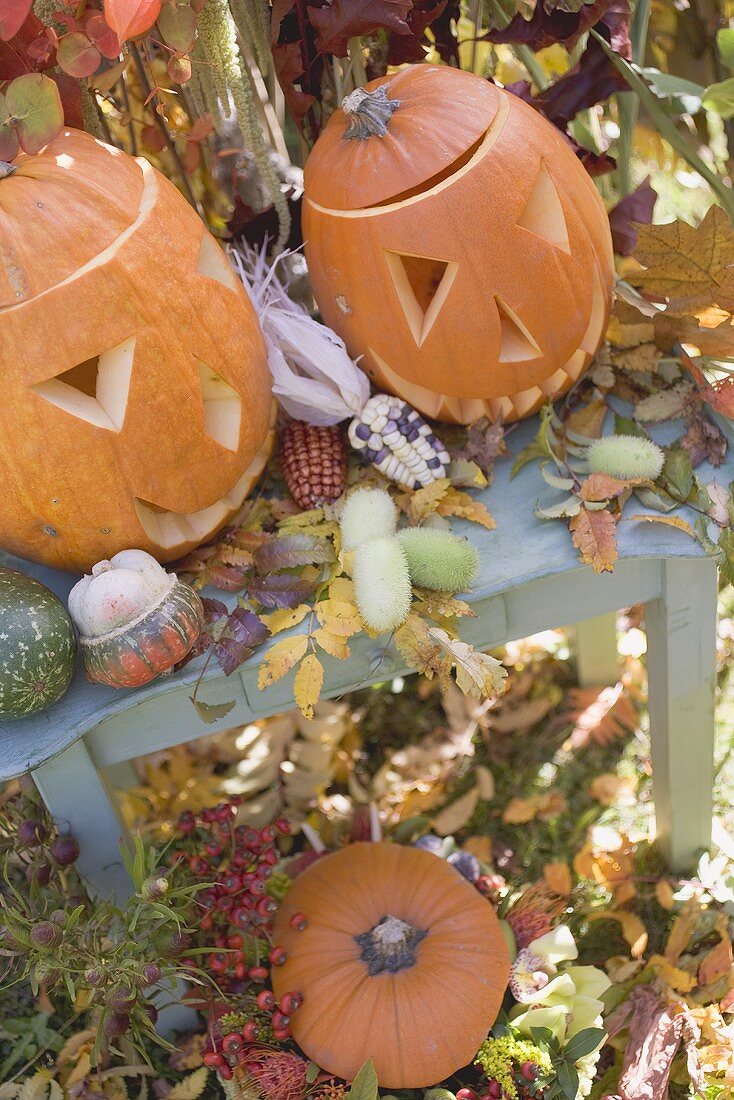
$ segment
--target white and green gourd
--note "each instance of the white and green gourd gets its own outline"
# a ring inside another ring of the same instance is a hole
[[[473,545],[467,540],[448,531],[423,527],[415,527],[402,529],[397,536],[405,553],[412,583],[416,586],[433,590],[452,593],[464,592],[471,587],[479,569],[479,556]]]
[[[63,604],[46,586],[23,573],[6,568],[0,568],[0,720],[20,719],[44,709],[58,701],[67,691],[75,667],[76,639],[72,622]]]
[[[640,479],[655,480],[662,471],[665,459],[664,451],[651,440],[631,435],[612,435],[599,438],[590,444],[587,450],[588,465],[590,473],[599,473],[625,480]]]

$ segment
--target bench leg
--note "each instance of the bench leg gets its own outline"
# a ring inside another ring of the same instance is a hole
[[[666,860],[674,870],[688,870],[695,866],[699,853],[711,844],[716,652],[717,568],[711,558],[681,560],[672,558],[662,562],[662,596],[646,605],[647,657],[651,746],[657,837]]]
[[[83,740],[79,740],[58,756],[45,763],[33,772],[33,778],[48,809],[62,832],[71,832],[79,843],[80,853],[77,868],[86,881],[91,893],[114,899],[120,905],[130,895],[132,886],[121,859],[120,845],[130,841],[104,777],[93,761]]]
[[[581,687],[613,685],[617,683],[619,673],[616,631],[616,613],[612,612],[576,623],[576,651],[575,656],[578,681]]]
[[[45,803],[61,832],[70,832],[79,843],[80,855],[76,866],[86,883],[91,894],[109,898],[122,906],[132,891],[132,884],[122,862],[120,848],[121,843],[129,844],[129,837],[105,778],[92,759],[82,739],[33,772],[33,778]],[[156,1030],[166,1038],[175,1030],[187,1030],[195,1026],[197,1019],[195,1011],[186,1005],[174,1003],[160,1009]],[[164,1004],[171,1000],[172,990],[169,985],[153,993],[153,1003]],[[180,997],[186,989],[182,986],[175,994]]]

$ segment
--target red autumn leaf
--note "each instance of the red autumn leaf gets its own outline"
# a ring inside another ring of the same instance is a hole
[[[63,125],[83,130],[84,124],[82,101],[82,87],[78,80],[63,72],[48,73],[49,78],[56,84],[59,94],[63,111]]]
[[[173,82],[180,84],[184,84],[191,78],[192,72],[192,64],[188,55],[174,55],[169,58],[167,65],[168,74]]]
[[[201,154],[201,147],[199,143],[194,141],[187,142],[182,156],[182,160],[185,171],[189,174],[193,173],[200,166],[202,157]]]
[[[165,138],[157,126],[151,125],[146,125],[142,128],[141,135],[143,143],[148,150],[153,153],[161,152],[166,146]]]
[[[650,224],[652,218],[657,196],[647,177],[633,192],[623,197],[609,212],[609,220],[615,252],[620,255],[631,255],[636,245],[638,233],[633,223]]]
[[[15,36],[20,30],[32,7],[32,0],[0,0],[0,39],[7,41]]]
[[[98,69],[101,59],[101,54],[86,35],[80,32],[67,34],[60,38],[57,49],[57,63],[68,74],[78,79],[92,75]]]
[[[158,18],[161,10],[161,0],[104,0],[104,13],[106,21],[117,35],[120,42],[142,35],[152,27]]]
[[[187,142],[200,142],[206,138],[213,130],[213,122],[210,114],[206,114],[196,119],[196,120],[186,135]]]
[[[31,42],[27,49],[27,55],[36,66],[42,68],[51,61],[55,48],[54,42],[47,36],[43,35]]]
[[[116,34],[109,26],[101,13],[96,12],[89,15],[85,22],[84,27],[85,32],[103,56],[109,60],[116,60],[120,53],[120,43]]]
[[[332,54],[339,57],[347,57],[349,40],[356,36],[372,33],[381,28],[400,34],[410,35],[410,29],[405,19],[413,5],[412,0],[334,0],[322,8],[309,8],[310,21],[316,32],[316,44],[319,52]]]
[[[713,384],[709,383],[702,371],[694,361],[687,354],[681,353],[681,360],[698,385],[700,397],[716,411],[723,415],[734,419],[734,376],[727,376]]]

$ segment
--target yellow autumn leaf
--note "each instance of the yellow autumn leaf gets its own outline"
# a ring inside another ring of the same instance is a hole
[[[258,688],[262,690],[283,677],[293,668],[304,655],[308,647],[308,636],[303,634],[283,639],[274,644],[263,656],[258,675]]]
[[[515,798],[511,799],[505,808],[502,817],[503,822],[507,824],[524,824],[533,820],[537,815],[539,804],[539,798],[536,796],[528,798]]]
[[[347,659],[350,655],[350,649],[343,636],[337,635],[322,627],[315,631],[312,635],[312,639],[326,652],[332,656],[339,659]]]
[[[496,528],[496,522],[484,504],[467,493],[451,486],[441,499],[436,509],[437,514],[445,517],[456,516],[478,524],[490,530]]]
[[[479,792],[476,786],[457,799],[435,816],[432,823],[434,832],[440,836],[448,836],[458,831],[465,826],[471,817],[479,800]]]
[[[667,880],[661,879],[656,882],[655,887],[655,891],[656,899],[661,907],[669,911],[673,909],[675,904],[673,888]]]
[[[732,944],[727,932],[724,932],[723,937],[706,955],[698,970],[698,985],[705,986],[711,984],[728,975],[734,978],[733,965]]]
[[[318,602],[314,607],[319,624],[331,633],[347,638],[363,629],[363,624],[356,606],[352,603],[331,598]]]
[[[617,922],[620,926],[623,937],[630,947],[632,957],[636,959],[642,956],[647,945],[648,933],[640,918],[635,914],[621,910],[616,911],[592,912],[586,916],[587,921],[610,920]]]
[[[556,893],[564,897],[570,894],[573,886],[571,871],[568,863],[561,861],[555,861],[544,865],[543,870],[543,878],[548,887]]]
[[[167,1095],[167,1100],[197,1100],[202,1094],[207,1083],[210,1071],[207,1066],[202,1066],[173,1086],[171,1090]]]
[[[699,918],[699,906],[695,899],[689,899],[674,922],[668,938],[664,954],[669,961],[675,963],[687,948]]]
[[[429,516],[435,513],[439,505],[451,488],[450,480],[446,478],[440,478],[414,492],[401,495],[397,501],[407,514],[411,523],[415,525],[419,524]]]
[[[658,514],[637,514],[624,518],[630,522],[636,522],[657,523],[666,525],[682,531],[686,534],[695,539],[696,535],[690,524],[678,516]]]
[[[663,956],[655,954],[649,958],[648,964],[655,972],[657,977],[672,989],[680,993],[686,993],[693,989],[697,983],[696,976],[674,965]]]
[[[324,668],[315,653],[309,653],[302,661],[296,673],[294,684],[294,698],[301,712],[306,719],[312,719],[314,715],[314,708],[319,699],[324,679]]]
[[[354,582],[350,578],[341,576],[334,579],[329,586],[329,597],[335,601],[355,604]]]
[[[302,622],[311,609],[310,605],[306,604],[301,604],[294,608],[278,609],[268,614],[263,614],[260,617],[273,635],[295,626]]]
[[[597,438],[601,435],[608,410],[605,400],[596,400],[581,405],[570,415],[566,424],[566,429],[588,438]]]
[[[457,685],[464,695],[481,700],[494,697],[504,690],[507,672],[499,661],[487,654],[481,653],[466,643],[451,637],[441,628],[433,627],[427,632],[446,653],[455,672]]]

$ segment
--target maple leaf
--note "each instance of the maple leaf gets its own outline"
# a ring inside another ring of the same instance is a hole
[[[318,701],[323,684],[324,676],[324,668],[315,653],[309,653],[303,659],[297,671],[294,682],[294,698],[303,716],[308,720],[313,719],[315,706]]]
[[[349,40],[357,36],[373,33],[379,29],[385,29],[399,35],[411,35],[411,30],[406,19],[413,6],[413,0],[333,0],[321,8],[312,7],[308,9],[310,21],[316,32],[316,45],[320,53],[329,53],[339,57],[347,57]]]
[[[631,281],[651,295],[668,299],[667,313],[686,314],[714,304],[728,311],[734,310],[734,231],[727,215],[719,206],[712,206],[699,226],[695,228],[681,221],[660,225],[640,225],[636,258],[647,270],[633,274]]]
[[[614,517],[605,509],[591,512],[583,506],[578,514],[571,518],[569,524],[573,544],[579,552],[581,561],[585,564],[590,564],[596,573],[611,572],[618,555],[616,544],[616,527]]]

